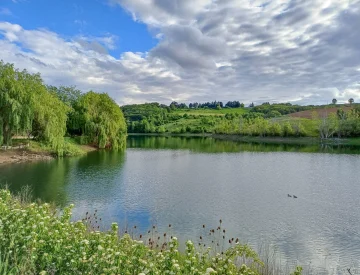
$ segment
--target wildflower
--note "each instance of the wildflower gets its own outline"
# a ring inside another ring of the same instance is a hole
[[[216,271],[212,268],[207,268],[206,270],[206,274],[208,275],[209,274],[216,273]]]
[[[103,250],[103,247],[101,245],[98,245],[98,250],[101,250],[99,251]]]

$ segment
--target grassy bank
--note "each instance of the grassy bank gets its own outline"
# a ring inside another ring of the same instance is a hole
[[[8,147],[3,147],[0,151],[0,164],[13,163],[21,162],[26,161],[45,160],[50,159],[57,157],[57,151],[53,149],[50,145],[37,141],[17,138],[19,139],[13,139],[12,146]],[[88,145],[81,145],[76,139],[70,138],[65,138],[65,141],[63,145],[63,156],[67,157],[83,155],[91,151],[97,150],[96,148]]]
[[[206,274],[272,274],[251,248],[234,241],[232,245],[221,253],[216,253],[210,248],[201,248],[190,241],[186,242],[185,252],[179,252],[177,238],[164,235],[160,238],[150,239],[145,242],[132,239],[128,234],[120,235],[117,223],[113,223],[109,232],[100,232],[91,227],[91,218],[87,215],[84,220],[77,222],[71,222],[71,206],[64,209],[61,215],[48,204],[30,203],[22,197],[15,197],[7,190],[0,190],[0,274],[137,274],[191,274],[195,275]]]

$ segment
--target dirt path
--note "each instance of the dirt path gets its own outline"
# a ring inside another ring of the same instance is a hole
[[[31,161],[46,160],[50,160],[54,158],[51,155],[43,153],[37,153],[31,152],[27,150],[21,149],[13,149],[9,150],[0,150],[0,165],[5,164],[13,163],[17,163]]]

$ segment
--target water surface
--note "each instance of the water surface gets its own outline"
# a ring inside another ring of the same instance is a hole
[[[126,152],[94,152],[80,158],[68,158],[42,162],[0,166],[0,182],[9,184],[11,189],[15,191],[26,185],[30,185],[36,197],[63,205],[75,203],[74,218],[79,219],[96,209],[103,220],[102,225],[106,229],[113,220],[123,225],[138,225],[138,232],[144,232],[155,223],[161,232],[172,224],[172,233],[184,240],[190,238],[197,240],[204,232],[202,224],[215,228],[221,218],[229,236],[236,236],[256,247],[260,244],[271,243],[275,245],[280,259],[293,266],[299,264],[323,274],[340,274],[344,268],[358,268],[360,261],[360,156],[353,148],[337,147],[247,144],[203,138],[137,137],[128,138],[128,148]],[[290,198],[286,194],[297,195],[298,199]]]

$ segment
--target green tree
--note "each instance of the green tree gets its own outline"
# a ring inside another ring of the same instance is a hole
[[[48,91],[39,74],[29,74],[26,70],[20,71],[15,69],[13,65],[0,61],[0,131],[2,138],[2,142],[7,145],[11,145],[12,136],[16,134],[31,136],[50,145],[57,154],[62,155],[64,146],[64,136],[66,129],[67,112],[69,111],[68,107],[64,104],[53,94]]]
[[[348,100],[349,104],[353,104],[354,103],[354,99],[352,98],[351,98]]]
[[[125,143],[125,139],[127,130],[125,120],[122,112],[119,106],[105,93],[99,94],[91,91],[80,97],[79,104],[82,109],[82,115],[84,119],[83,132],[88,138],[90,142],[101,148],[110,147],[108,148],[118,149],[123,147]]]
[[[332,104],[336,105],[335,104],[337,103],[337,99],[335,98],[332,99]]]
[[[332,113],[328,115],[327,114],[323,114],[321,118],[318,121],[318,128],[320,136],[322,139],[326,139],[331,137],[337,132],[338,132],[339,125],[339,121],[337,115],[333,113]]]
[[[40,85],[37,89],[36,99],[34,103],[34,119],[32,125],[31,136],[50,145],[57,155],[62,156],[64,152],[64,138],[66,131],[66,127],[67,115],[70,110],[70,108],[59,100],[54,94],[48,92],[48,91],[44,85]]]
[[[283,124],[283,128],[282,130],[283,136],[287,137],[288,136],[292,136],[294,135],[294,131],[292,125],[291,126],[290,122],[286,121],[288,122],[286,122]]]
[[[16,70],[13,65],[8,63],[6,64],[2,61],[0,61],[0,133],[2,137],[2,143],[6,145],[11,145],[12,140],[12,136],[16,133],[29,131],[31,128],[33,116],[33,111],[32,104],[34,101],[33,96],[34,84],[40,81],[40,75],[31,75],[26,70],[22,71]]]
[[[57,87],[49,85],[48,87],[47,85],[48,90],[53,93],[63,102],[67,105],[71,107],[75,107],[73,106],[77,103],[81,96],[81,91],[75,88],[77,87],[73,86],[63,86]]]

